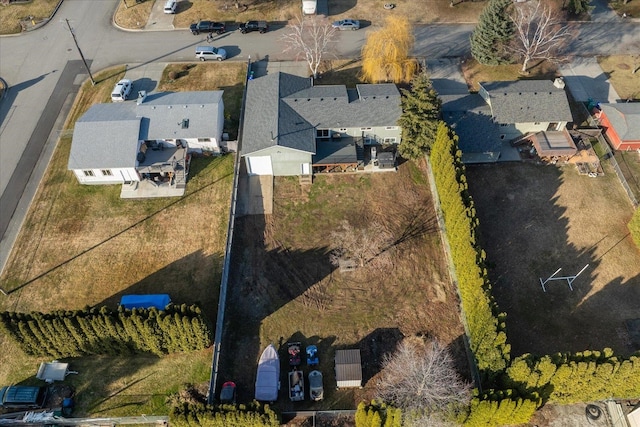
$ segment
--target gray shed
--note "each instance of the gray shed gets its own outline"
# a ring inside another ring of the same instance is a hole
[[[347,350],[336,350],[335,359],[335,365],[337,388],[362,387],[362,371],[360,349],[349,349]]]

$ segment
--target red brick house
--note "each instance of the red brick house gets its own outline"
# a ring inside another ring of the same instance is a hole
[[[640,103],[600,103],[601,110],[595,115],[599,119],[605,135],[614,150],[633,150],[640,149]]]

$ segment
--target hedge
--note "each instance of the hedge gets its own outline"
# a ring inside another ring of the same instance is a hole
[[[120,308],[116,311],[111,310],[105,306],[100,308],[87,308],[75,311],[58,311],[50,313],[33,312],[29,313],[6,312],[0,313],[0,329],[13,338],[27,354],[38,356],[49,356],[55,358],[73,357],[96,354],[120,355],[147,352],[160,355],[176,352],[198,350],[206,348],[211,345],[211,329],[206,318],[197,305],[188,306],[184,305],[169,305],[166,310],[159,311],[155,308],[129,310]]]
[[[171,409],[169,417],[170,425],[176,427],[193,427],[197,426],[208,427],[276,427],[280,426],[280,421],[278,415],[267,405],[262,405],[255,401],[248,405],[220,405],[208,406],[200,403],[194,404],[183,403]]]

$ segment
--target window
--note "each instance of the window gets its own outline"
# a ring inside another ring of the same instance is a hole
[[[343,132],[347,132],[347,128],[340,128],[339,131],[345,133]]]
[[[384,141],[385,144],[396,143],[396,137],[386,137],[385,136]]]
[[[501,127],[505,127],[509,125],[505,123],[501,123],[500,125]]]
[[[108,169],[104,169],[106,170],[101,170],[102,175],[105,176],[113,176],[112,171]]]
[[[92,177],[94,176],[94,172],[91,170],[84,170],[83,172],[85,177]]]
[[[359,129],[362,131],[370,131],[373,129],[370,127],[363,127]]]
[[[388,126],[384,129],[389,130],[396,130],[399,128],[396,126]]]
[[[329,130],[327,129],[318,129],[317,128],[316,133],[317,138],[328,138],[329,136]]]
[[[540,122],[534,122],[534,125],[540,125]]]
[[[198,142],[211,142],[211,139],[209,138],[198,138]]]

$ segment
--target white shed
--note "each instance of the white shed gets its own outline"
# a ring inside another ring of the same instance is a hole
[[[346,350],[336,350],[335,359],[335,367],[337,387],[339,388],[358,387],[362,387],[362,371],[360,349],[348,349]]]

